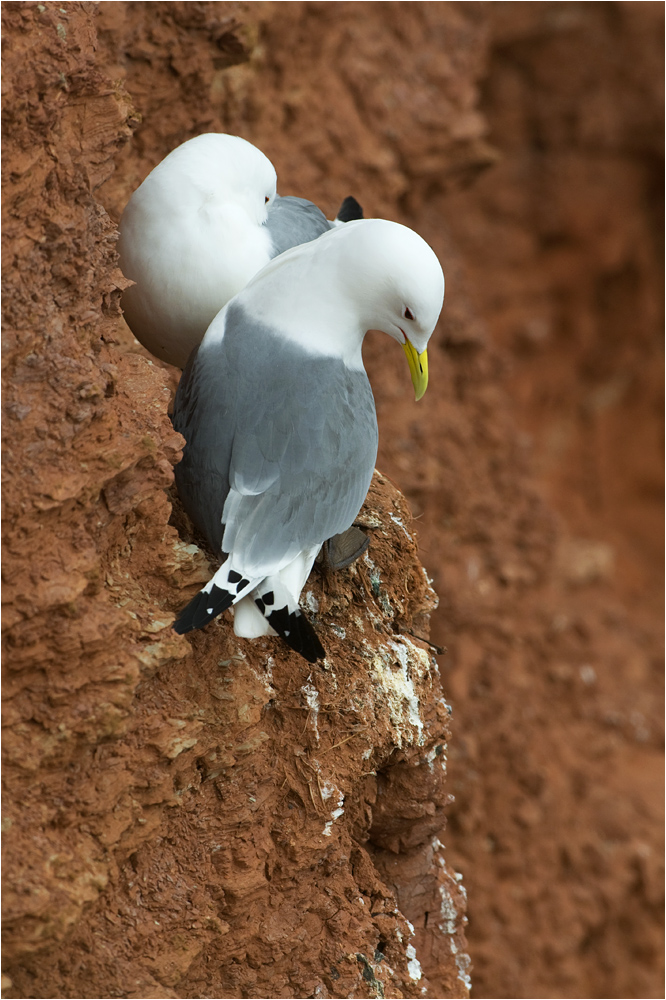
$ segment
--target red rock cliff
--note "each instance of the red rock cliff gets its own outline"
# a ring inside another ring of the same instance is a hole
[[[659,271],[653,263],[655,178],[660,160],[660,99],[653,82],[661,4],[78,3],[4,3],[3,213],[4,280],[5,976],[3,996],[467,997],[462,868],[469,891],[476,996],[657,996],[660,916],[659,824],[661,737],[653,590],[658,475],[655,362]],[[337,576],[315,570],[305,598],[327,638],[331,669],[311,671],[273,640],[237,641],[225,620],[185,640],[168,623],[209,570],[206,558],[170,520],[172,468],[182,446],[166,415],[174,376],[137,350],[120,317],[114,226],[132,189],[171,147],[206,129],[237,132],[259,145],[276,164],[281,192],[309,196],[330,214],[346,194],[355,193],[367,211],[411,224],[434,245],[447,272],[447,302],[433,351],[431,389],[416,408],[399,359],[378,336],[366,348],[380,419],[380,468],[406,492],[412,511],[388,479],[377,475],[363,514],[373,537],[368,560]],[[416,555],[415,526],[440,607]],[[451,701],[457,722],[445,786]],[[427,640],[430,615],[434,638],[449,654],[435,659]]]

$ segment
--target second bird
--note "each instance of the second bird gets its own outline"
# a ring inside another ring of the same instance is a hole
[[[218,133],[206,133],[181,144],[156,166],[131,197],[120,220],[119,254],[122,273],[136,283],[122,295],[122,305],[127,323],[138,340],[156,357],[182,369],[218,311],[268,262],[283,251],[316,238],[345,221],[363,216],[354,198],[346,198],[335,222],[330,223],[316,205],[306,199],[279,196],[276,191],[276,172],[270,160],[257,148],[240,137]]]

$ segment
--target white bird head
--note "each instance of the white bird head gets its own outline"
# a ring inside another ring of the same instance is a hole
[[[357,303],[368,329],[380,329],[403,345],[407,337],[420,352],[425,349],[441,312],[444,295],[444,276],[438,259],[431,247],[414,231],[400,224],[379,219],[353,221],[333,233],[333,237],[346,244],[345,285]]]
[[[243,208],[252,221],[258,224],[265,222],[269,205],[276,195],[276,172],[271,162],[259,149],[240,137],[221,133],[206,133],[185,142],[170,153],[152,172],[146,180],[153,184],[168,184],[171,191],[177,190],[181,199],[195,196],[202,205],[229,202]]]
[[[444,275],[436,254],[419,235],[405,226],[385,220],[371,219],[349,222],[326,233],[317,240],[289,250],[275,258],[256,275],[241,294],[243,305],[256,317],[279,329],[284,336],[299,343],[310,353],[341,357],[349,367],[362,368],[361,348],[364,334],[371,329],[382,330],[402,345],[407,357],[417,400],[424,394],[428,381],[427,346],[441,311],[444,295]]]
[[[357,230],[345,238],[354,241],[355,271],[350,269],[349,288],[354,290],[365,328],[381,330],[400,343],[406,353],[417,401],[425,393],[428,382],[427,345],[436,325],[443,305],[445,282],[441,266],[433,250],[417,233],[407,227],[385,220],[376,219],[347,223],[346,229]]]

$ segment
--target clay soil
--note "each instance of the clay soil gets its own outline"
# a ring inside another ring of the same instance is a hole
[[[471,973],[475,997],[658,997],[663,995],[662,450],[663,4],[654,3],[164,3],[3,2],[3,277],[4,997],[466,997]],[[434,246],[446,271],[448,297],[431,349],[431,385],[423,402],[414,405],[402,355],[379,333],[368,336],[365,353],[380,422],[379,469],[361,518],[372,538],[367,559],[338,575],[316,566],[304,597],[329,654],[324,668],[311,669],[274,640],[238,641],[226,618],[187,639],[173,634],[169,623],[211,570],[172,497],[173,468],[183,443],[167,417],[178,372],[150,360],[123,324],[115,244],[118,220],[131,191],[167,152],[191,136],[214,130],[238,133],[258,145],[277,166],[280,193],[311,197],[332,217],[345,195],[354,193],[367,213],[410,224]]]

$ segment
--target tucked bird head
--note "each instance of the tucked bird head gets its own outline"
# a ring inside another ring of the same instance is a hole
[[[280,330],[282,336],[297,342],[309,353],[341,357],[349,367],[362,368],[361,348],[364,334],[371,329],[382,330],[402,345],[407,357],[417,400],[424,395],[428,382],[427,347],[442,308],[444,293],[444,278],[441,266],[433,250],[419,235],[405,226],[385,220],[372,219],[349,222],[326,233],[313,242],[293,248],[275,258],[254,277],[240,296],[243,306],[255,317]]]
[[[276,172],[271,162],[258,148],[240,137],[221,133],[207,133],[188,140],[171,152],[152,172],[146,180],[153,184],[168,184],[172,192],[177,192],[180,200],[196,198],[202,209],[230,202],[242,208],[254,223],[261,224],[266,221],[268,206],[276,197]]]
[[[406,354],[417,401],[424,395],[428,382],[427,344],[434,330],[442,308],[445,284],[442,268],[433,250],[417,233],[407,227],[385,220],[366,220],[347,224],[347,228],[357,230],[346,238],[356,243],[354,255],[364,263],[355,273],[354,287],[358,301],[363,303],[364,323],[368,329],[380,329],[401,344]]]
[[[405,226],[385,220],[371,219],[348,223],[340,234],[339,242],[347,244],[346,283],[350,293],[354,295],[361,308],[368,328],[381,330],[402,344],[408,339],[420,352],[425,349],[441,312],[444,294],[444,278],[441,266],[433,250],[417,233]]]

